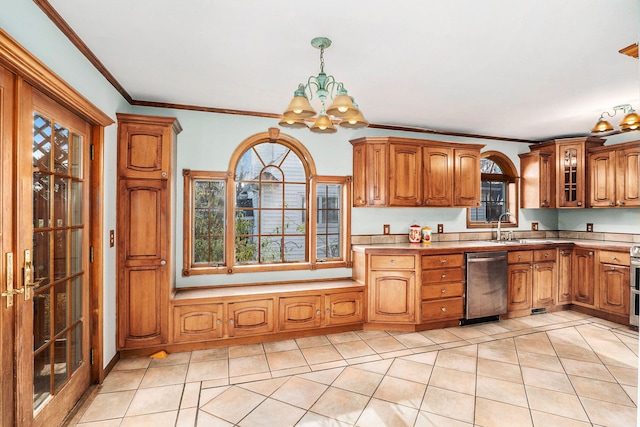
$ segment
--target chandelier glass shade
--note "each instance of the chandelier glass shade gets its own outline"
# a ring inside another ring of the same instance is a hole
[[[310,130],[317,133],[335,133],[337,130],[330,116],[340,119],[338,125],[348,128],[360,128],[367,127],[369,123],[364,117],[356,104],[345,88],[343,83],[336,81],[332,75],[327,75],[324,71],[324,50],[331,45],[331,40],[325,37],[316,37],[311,41],[311,45],[320,50],[320,72],[315,76],[310,76],[306,84],[300,83],[295,91],[292,99],[279,122],[280,126],[296,128],[308,127],[305,120],[317,115],[310,102],[315,96],[320,102],[321,108]],[[329,99],[333,102],[327,109],[326,104]]]
[[[612,114],[606,111],[602,113],[598,121],[591,131],[591,133],[598,134],[612,132],[616,129],[605,119],[605,114],[610,118],[614,117],[618,111],[622,111],[625,116],[619,124],[620,131],[624,132],[633,130],[640,129],[640,116],[635,111],[630,104],[623,104],[613,107],[614,112]]]

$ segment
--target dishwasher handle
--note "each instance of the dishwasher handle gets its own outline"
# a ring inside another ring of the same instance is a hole
[[[495,253],[477,254],[479,253],[467,254],[467,262],[492,262],[499,261],[507,259],[507,252],[501,253],[497,253],[493,252]]]

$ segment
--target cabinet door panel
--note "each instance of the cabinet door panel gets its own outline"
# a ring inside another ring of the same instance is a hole
[[[333,326],[337,325],[363,322],[363,292],[346,292],[342,293],[325,295],[325,326]]]
[[[418,206],[422,204],[422,166],[421,149],[419,146],[399,144],[390,144],[390,164],[389,168],[390,184],[390,206]]]
[[[433,148],[427,147],[423,147],[423,166],[424,170],[423,179],[423,197],[425,206],[453,206],[453,149],[438,147]]]
[[[557,304],[564,304],[571,303],[573,297],[571,287],[571,264],[572,255],[570,250],[560,249],[557,263],[558,273],[558,291]]]
[[[366,148],[366,159],[367,163],[366,172],[366,187],[368,191],[367,205],[372,206],[383,206],[387,205],[388,172],[387,148],[386,144],[369,144]]]
[[[618,206],[627,207],[640,207],[640,147],[635,147],[616,151],[617,165],[616,185],[617,189],[616,194],[617,198],[616,202]]]
[[[223,303],[213,303],[211,304],[200,304],[184,306],[175,306],[173,312],[173,338],[175,343],[184,342],[203,341],[215,339],[223,337],[223,323],[222,319],[223,313]]]
[[[153,122],[148,123],[130,123],[120,121],[118,129],[120,142],[118,152],[119,173],[121,177],[134,178],[167,179],[171,169],[172,137],[171,127],[163,124],[159,125]],[[166,117],[159,120],[166,121]]]
[[[629,282],[630,271],[629,267],[625,267],[608,264],[600,264],[600,297],[599,308],[608,312],[625,316],[629,316],[630,290]]]
[[[454,149],[455,160],[454,171],[454,206],[463,207],[479,207],[481,186],[480,155],[480,150],[460,149]]]
[[[284,297],[279,299],[279,320],[278,325],[280,331],[316,328],[321,326],[321,295],[310,295],[312,296],[290,297]]]
[[[369,302],[369,321],[379,321],[402,322],[414,321],[415,307],[415,273],[408,271],[397,272],[387,271],[375,271],[370,273]]]
[[[366,181],[366,176],[365,176],[367,168],[366,163],[367,162],[366,155],[366,146],[363,144],[353,146],[353,207],[359,207],[366,206],[367,202]]]
[[[614,206],[616,173],[615,157],[614,150],[605,152],[591,153],[588,158],[588,162],[590,173],[590,206],[595,207],[607,207]]]
[[[533,288],[534,292],[533,307],[542,307],[556,304],[555,303],[555,297],[557,293],[557,277],[556,262],[541,262],[534,265]]]
[[[452,298],[440,300],[422,302],[421,307],[421,320],[426,321],[433,321],[455,319],[460,319],[464,317],[464,306],[462,297]]]
[[[274,332],[275,327],[274,310],[274,303],[273,299],[265,299],[263,300],[237,302],[228,304],[228,314],[229,318],[228,325],[228,334],[230,337],[235,336],[242,336]]]
[[[574,296],[574,301],[588,305],[593,306],[595,301],[594,291],[595,289],[595,259],[594,252],[590,250],[576,248],[573,252],[572,267],[572,285]]]
[[[509,264],[508,269],[508,311],[530,309],[532,305],[532,273],[531,264]]]

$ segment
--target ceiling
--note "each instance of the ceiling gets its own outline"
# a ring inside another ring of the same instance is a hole
[[[328,36],[334,43],[324,52],[325,71],[343,82],[371,124],[518,139],[536,140],[588,134],[602,112],[627,102],[640,111],[639,61],[617,51],[639,40],[640,31],[640,3],[636,0],[482,0],[363,0],[310,2],[290,0],[249,1],[177,0],[48,0],[50,4],[120,86],[120,90],[131,100],[279,115],[286,108],[297,85],[319,72],[319,51],[309,44],[315,36]],[[616,127],[623,114],[609,121]]]

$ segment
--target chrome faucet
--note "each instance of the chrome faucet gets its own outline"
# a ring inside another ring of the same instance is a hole
[[[511,212],[506,211],[499,216],[498,220],[498,224],[496,236],[496,240],[500,241],[502,240],[501,225],[502,220],[510,215],[514,217],[515,218],[514,214],[510,213]]]

